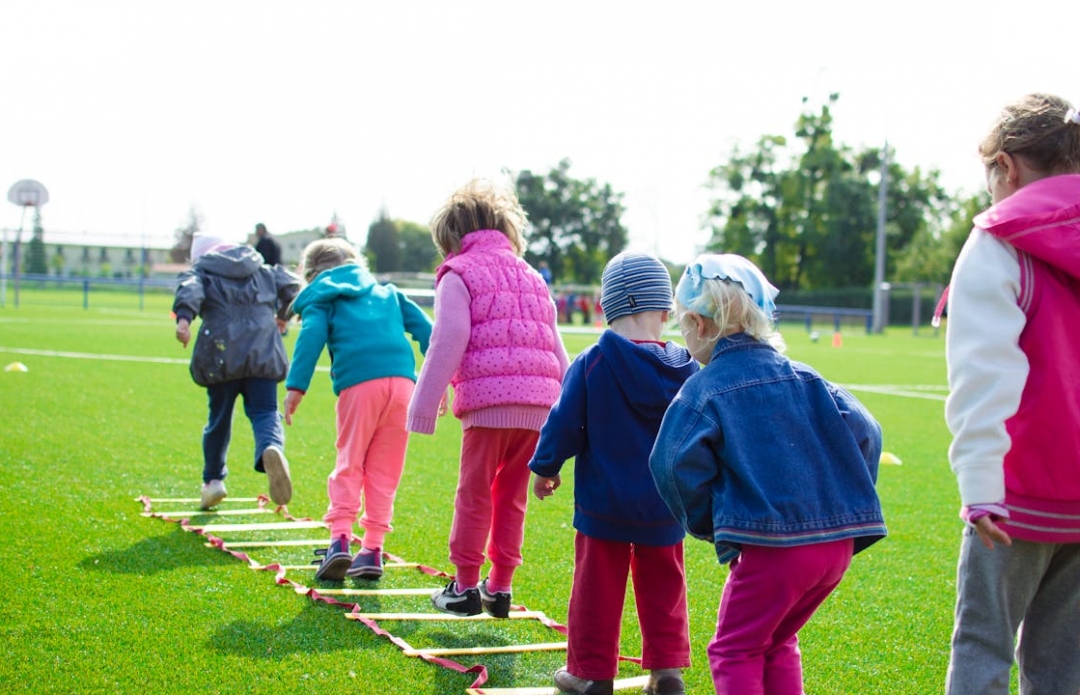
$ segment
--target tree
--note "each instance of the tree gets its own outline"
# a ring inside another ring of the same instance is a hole
[[[959,201],[947,225],[943,228],[927,225],[914,236],[910,244],[896,256],[896,277],[902,281],[931,283],[944,285],[949,282],[956,259],[972,227],[972,220],[975,215],[988,208],[991,202],[988,192],[984,191]]]
[[[570,160],[564,159],[546,175],[536,175],[527,169],[516,174],[516,185],[520,203],[527,213],[530,227],[526,259],[534,265],[546,260],[556,281],[569,281],[584,284],[598,284],[606,261],[626,247],[627,231],[620,222],[625,209],[622,203],[623,194],[614,192],[609,184],[600,184],[594,179],[579,180],[569,176]]]
[[[170,251],[170,258],[175,263],[186,263],[189,259],[194,234],[200,231],[203,219],[196,206],[192,205],[189,209],[187,222],[182,226],[176,229],[174,233],[175,242]]]
[[[366,245],[366,249],[373,272],[380,273],[395,272],[401,269],[402,253],[397,226],[389,217],[385,209],[381,209],[378,217],[369,227]]]
[[[440,259],[439,253],[433,242],[430,230],[427,226],[412,222],[397,220],[395,224],[401,250],[401,265],[400,270],[406,272],[432,272],[438,264]]]
[[[48,269],[45,246],[43,238],[43,229],[40,208],[35,207],[34,222],[32,237],[29,242],[24,267],[25,273],[46,275]]]
[[[833,141],[831,106],[840,98],[834,93],[817,113],[805,109],[797,120],[793,141],[778,135],[761,137],[754,149],[745,154],[736,148],[727,162],[710,171],[709,186],[715,192],[709,211],[713,235],[707,247],[711,251],[737,253],[755,260],[772,282],[782,289],[832,288],[871,285],[873,278],[881,152],[872,148],[858,153]],[[953,214],[954,205],[939,184],[936,170],[924,175],[917,169],[908,173],[890,157],[888,172],[886,233],[887,278],[892,276],[898,258],[919,234],[933,231]]]

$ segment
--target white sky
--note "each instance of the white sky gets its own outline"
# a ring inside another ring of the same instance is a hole
[[[193,205],[204,215],[204,228],[239,242],[262,220],[273,233],[326,225],[335,211],[358,243],[383,205],[392,217],[425,223],[450,191],[474,175],[496,175],[503,167],[545,173],[563,157],[572,159],[571,175],[606,182],[623,193],[631,246],[686,263],[706,237],[699,222],[708,200],[702,184],[737,142],[748,148],[763,134],[791,135],[805,95],[815,104],[836,91],[834,138],[852,147],[879,146],[887,137],[904,168],[939,168],[948,188],[974,191],[984,184],[974,147],[1002,104],[1030,91],[1047,91],[1080,101],[1078,15],[1070,2],[978,0],[633,1],[549,0],[438,1],[104,0],[9,0],[0,6],[0,61],[5,92],[0,101],[0,191],[27,177],[44,183],[51,197],[42,210],[47,243],[169,243]],[[22,208],[0,201],[0,228],[18,229]]]

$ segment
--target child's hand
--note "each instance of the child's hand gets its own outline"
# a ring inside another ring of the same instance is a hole
[[[538,475],[534,476],[533,490],[534,494],[538,499],[542,500],[551,495],[561,486],[561,478],[558,474],[552,477],[546,477]]]
[[[178,341],[186,348],[190,340],[190,322],[186,319],[180,319],[177,321],[175,334]]]
[[[288,322],[279,318],[275,318],[275,320],[279,334],[284,335],[287,333],[288,326]]]
[[[304,395],[302,392],[290,389],[288,390],[283,403],[284,415],[286,424],[292,425],[292,416],[299,405]]]
[[[448,386],[446,391],[441,398],[437,413],[438,417],[442,417],[446,415],[448,408],[450,390]]]
[[[989,549],[993,549],[995,540],[1000,543],[1006,546],[1011,546],[1011,538],[1004,530],[993,521],[991,515],[987,515],[977,519],[974,523],[974,527],[984,545]]]

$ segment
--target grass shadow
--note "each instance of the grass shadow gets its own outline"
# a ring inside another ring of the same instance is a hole
[[[223,654],[254,659],[280,659],[294,654],[327,653],[341,651],[356,651],[359,647],[370,646],[383,640],[366,630],[359,630],[344,618],[345,606],[336,606],[308,601],[304,608],[287,623],[281,624],[252,620],[236,620],[215,630],[206,643],[207,648]],[[328,626],[328,621],[339,620],[341,624]]]
[[[221,552],[210,552],[201,544],[195,545],[190,542],[191,535],[178,527],[174,533],[145,538],[124,549],[104,552],[88,556],[77,563],[80,569],[122,574],[151,575],[188,567],[209,567],[236,563],[234,559]]]

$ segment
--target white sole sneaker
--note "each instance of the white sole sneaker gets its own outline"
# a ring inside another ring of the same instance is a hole
[[[276,505],[286,505],[291,499],[293,490],[288,463],[281,449],[275,446],[270,446],[263,452],[262,459],[264,469],[269,481],[269,497]]]
[[[201,509],[206,512],[226,498],[227,492],[223,481],[214,479],[203,485],[201,491]]]

